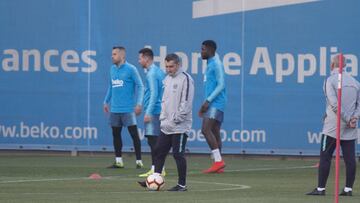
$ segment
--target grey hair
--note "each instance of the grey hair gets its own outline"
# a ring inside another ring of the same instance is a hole
[[[168,54],[165,59],[165,60],[169,62],[169,61],[173,61],[177,64],[180,64],[180,59],[178,55],[174,53],[170,53],[172,54]]]

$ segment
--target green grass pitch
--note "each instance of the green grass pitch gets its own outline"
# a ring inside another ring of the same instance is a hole
[[[147,191],[137,185],[136,181],[141,180],[137,175],[147,171],[149,164],[149,156],[144,154],[145,169],[135,169],[135,163],[134,156],[128,154],[124,156],[125,169],[107,169],[106,166],[110,165],[113,161],[111,154],[81,154],[75,158],[65,154],[26,153],[18,153],[0,152],[0,202],[157,202],[161,203],[174,202],[202,202],[207,203],[214,202],[254,202],[258,203],[265,202],[275,203],[280,202],[288,203],[303,202],[333,202],[334,178],[334,167],[328,181],[327,193],[326,197],[317,197],[303,195],[315,188],[317,176],[317,168],[312,167],[317,163],[318,159],[291,159],[269,158],[252,158],[240,156],[225,156],[226,168],[224,174],[201,174],[201,171],[210,165],[210,156],[187,155],[188,165],[188,192],[168,192],[164,191],[156,192]],[[166,169],[168,174],[165,178],[165,189],[175,185],[177,180],[176,167],[172,156],[167,156]],[[360,186],[359,182],[355,182],[353,197],[340,197],[340,202],[360,202]],[[99,180],[92,180],[87,177],[93,173],[98,173],[103,177]],[[344,184],[344,167],[343,162],[341,166],[340,189]],[[359,181],[359,172],[356,179]]]

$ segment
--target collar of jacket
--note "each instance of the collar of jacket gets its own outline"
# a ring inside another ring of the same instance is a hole
[[[126,61],[124,63],[118,66],[115,64],[113,65],[117,68],[121,68],[129,63]]]
[[[183,72],[182,67],[180,67],[176,73],[172,76],[170,77],[174,77],[173,78],[177,76],[181,73]]]
[[[207,59],[207,64],[209,64],[214,61],[216,60],[216,55],[212,56],[212,57]]]
[[[150,67],[144,68],[145,75],[146,74],[152,69],[154,69],[152,68],[156,65],[153,63],[149,66]]]
[[[153,62],[147,69],[147,71],[150,71],[154,66],[155,68],[155,64]]]
[[[331,71],[331,75],[336,74],[340,73],[339,72],[339,68],[335,68]],[[346,70],[343,68],[342,72],[343,72]]]

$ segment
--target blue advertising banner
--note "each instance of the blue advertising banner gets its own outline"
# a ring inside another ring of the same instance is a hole
[[[218,45],[217,52],[225,67],[228,100],[221,132],[224,153],[310,155],[318,154],[325,103],[322,87],[325,77],[329,75],[331,57],[342,51],[347,59],[346,70],[359,79],[358,67],[360,26],[360,1],[284,0],[265,1],[251,0],[151,0],[147,1],[139,0],[61,0],[1,0],[0,5],[0,149],[39,149],[62,150],[113,151],[112,137],[107,115],[103,111],[103,103],[108,85],[112,46],[117,45],[125,46],[127,50],[127,60],[136,66],[144,79],[144,71],[138,63],[138,51],[145,46],[153,48],[156,64],[163,68],[166,54],[175,52],[182,58],[182,66],[195,80],[195,92],[193,128],[189,134],[188,151],[196,153],[208,153],[209,148],[201,132],[201,120],[196,114],[204,98],[203,74],[207,65],[200,57],[201,41],[208,39],[214,39]],[[123,128],[124,151],[132,151],[132,141]],[[143,129],[143,114],[138,119],[139,131]],[[149,149],[141,132],[144,151]]]

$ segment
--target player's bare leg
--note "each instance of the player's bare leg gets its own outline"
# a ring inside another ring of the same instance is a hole
[[[216,120],[215,119],[215,123],[213,127],[212,126],[212,131],[214,135],[217,142],[218,147],[221,155],[222,152],[222,146],[221,131],[220,133],[221,127],[221,122],[220,122]],[[218,169],[217,173],[222,173],[224,172],[224,168],[223,168],[219,170]]]
[[[225,163],[222,159],[218,142],[218,139],[221,143],[220,132],[219,127],[214,129],[215,133],[214,135],[213,128],[214,126],[218,126],[217,122],[215,119],[205,118],[203,120],[202,129],[202,133],[203,133],[210,148],[214,157],[214,162],[211,167],[206,170],[203,171],[203,173],[215,173],[225,167]]]
[[[215,137],[218,147],[221,153],[222,146],[222,143],[220,129],[221,131],[221,123],[219,121],[215,120],[215,122],[211,129],[213,134]]]

